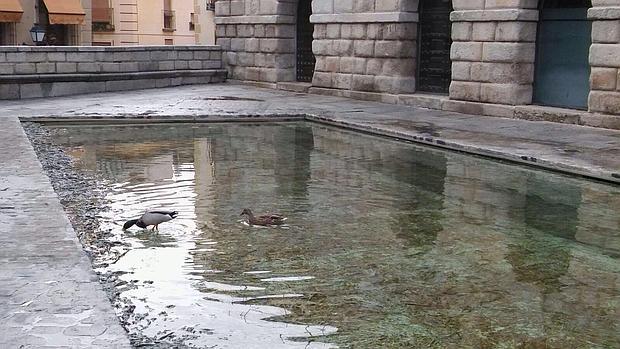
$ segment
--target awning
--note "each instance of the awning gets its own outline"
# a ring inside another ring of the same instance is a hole
[[[50,24],[82,24],[85,19],[85,13],[82,7],[80,0],[43,0],[47,9]]]
[[[0,22],[20,22],[23,12],[23,10],[18,0],[0,0]]]

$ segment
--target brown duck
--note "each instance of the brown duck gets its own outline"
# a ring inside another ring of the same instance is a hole
[[[270,214],[255,216],[250,209],[247,208],[242,211],[241,216],[246,215],[248,216],[248,222],[250,225],[265,226],[282,225],[286,219],[286,218],[281,215],[277,214]]]

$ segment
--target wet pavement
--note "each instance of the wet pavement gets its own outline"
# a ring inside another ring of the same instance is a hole
[[[0,238],[3,248],[0,254],[0,307],[3,325],[0,329],[0,347],[29,347],[56,346],[79,347],[128,347],[127,337],[98,281],[48,180],[43,173],[30,144],[20,128],[17,118],[30,119],[85,119],[148,121],[156,119],[163,121],[224,121],[248,118],[254,121],[293,118],[303,118],[451,149],[498,158],[620,183],[620,131],[544,122],[534,122],[468,115],[331,97],[284,92],[232,84],[195,86],[20,101],[0,101],[0,175]]]
[[[89,259],[84,252],[66,215],[25,134],[16,118],[3,118],[0,130],[0,238],[0,319],[0,348],[41,348],[45,347],[88,348],[108,347],[121,348],[129,347],[129,342],[92,267]]]
[[[148,120],[156,119],[197,121],[237,120],[244,117],[255,120],[295,116],[354,129],[395,137],[424,144],[523,163],[529,165],[582,175],[620,183],[620,131],[547,122],[527,121],[463,114],[419,108],[354,100],[338,97],[294,93],[227,83],[217,85],[191,86],[151,90],[132,91],[24,101],[0,101],[1,117],[42,118],[91,118],[119,120],[125,118]]]

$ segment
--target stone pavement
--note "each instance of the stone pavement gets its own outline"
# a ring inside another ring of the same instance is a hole
[[[332,124],[445,148],[520,162],[544,168],[573,173],[620,183],[620,131],[544,122],[535,122],[468,115],[402,106],[352,100],[343,98],[293,93],[226,83],[217,85],[207,85],[75,96],[58,98],[0,102],[0,225],[0,318],[0,348],[37,347],[128,347],[129,343],[102,288],[97,279],[55,194],[18,122],[18,117],[26,119],[59,120],[93,119],[138,122],[151,120],[168,121],[283,120],[288,116]]]
[[[556,123],[528,121],[471,115],[404,106],[354,100],[338,97],[304,94],[265,89],[230,83],[212,85],[206,85],[77,96],[59,98],[0,102],[0,117],[15,116],[23,118],[111,118],[117,120],[126,118],[181,120],[219,121],[251,116],[255,121],[259,116],[276,119],[287,115],[306,116],[307,119],[400,138],[424,144],[523,163],[531,165],[620,183],[620,131]]]
[[[50,347],[83,348],[121,348],[130,347],[125,330],[121,327],[112,307],[95,274],[57,197],[17,119],[13,117],[5,117],[1,119],[0,134],[0,216],[0,332],[0,348],[46,348]]]

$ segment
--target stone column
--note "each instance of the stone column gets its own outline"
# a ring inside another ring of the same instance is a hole
[[[313,86],[317,88],[340,90],[342,95],[355,97],[356,92],[375,92],[391,94],[412,93],[415,89],[415,77],[417,42],[418,1],[386,0],[360,0],[354,1],[314,0],[311,20],[315,27],[313,50],[317,60]]]
[[[296,0],[221,0],[216,2],[216,44],[221,45],[224,52],[224,61],[229,72],[229,76],[234,79],[266,82],[293,81],[295,77],[295,26]]]
[[[501,1],[495,0],[453,0],[454,11],[451,15],[453,44],[451,49],[452,69],[452,82],[450,88],[450,98],[454,100],[513,105],[528,104],[532,102],[536,37],[538,16],[538,0]]]
[[[588,16],[592,21],[592,44],[590,52],[591,78],[591,91],[589,97],[589,111],[619,115],[620,111],[620,0],[592,0],[593,6],[588,12]]]

